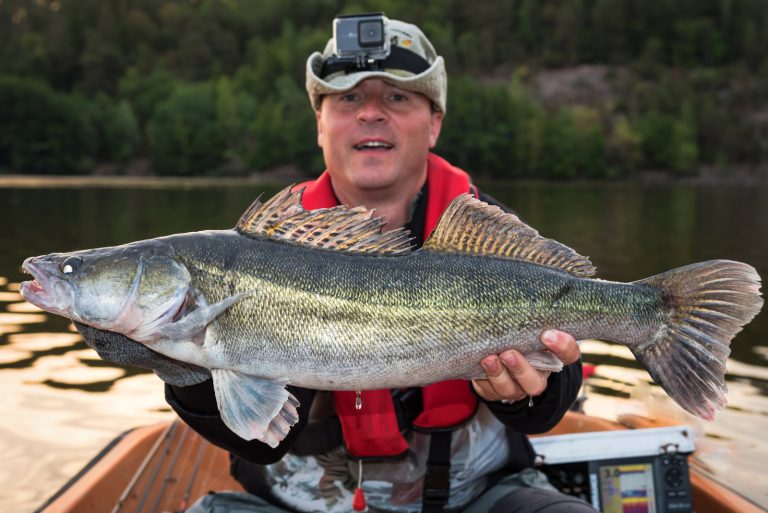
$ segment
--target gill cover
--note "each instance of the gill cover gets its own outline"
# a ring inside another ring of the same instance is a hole
[[[82,322],[99,328],[119,332],[141,341],[151,340],[160,327],[171,321],[185,300],[191,278],[185,266],[170,256],[135,245],[117,247],[77,253],[82,260],[77,268],[60,277],[68,282],[72,290],[73,317]]]

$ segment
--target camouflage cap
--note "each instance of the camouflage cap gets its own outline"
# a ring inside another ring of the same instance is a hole
[[[326,61],[334,52],[334,38],[329,40],[322,54],[316,51],[309,57],[306,67],[306,88],[314,109],[318,111],[323,95],[334,94],[350,90],[363,80],[370,78],[380,78],[403,89],[423,94],[430,99],[436,109],[442,112],[446,112],[447,86],[447,78],[443,58],[437,54],[433,46],[420,29],[414,25],[396,20],[387,20],[385,32],[394,53],[396,47],[412,52],[426,61],[426,69],[418,73],[388,66],[386,59],[382,70],[366,70],[349,72],[336,71],[323,76],[323,68]]]

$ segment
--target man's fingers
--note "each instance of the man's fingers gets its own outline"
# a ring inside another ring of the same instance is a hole
[[[487,379],[475,381],[477,391],[485,400],[500,400],[515,401],[522,398],[526,395],[517,384],[497,355],[490,355],[481,360],[481,365],[486,373]]]
[[[472,382],[476,392],[484,399],[488,401],[498,401],[502,399],[496,393],[490,383],[487,379],[476,379],[472,381]]]
[[[565,364],[567,365],[578,361],[581,355],[579,347],[574,337],[567,333],[561,331],[549,329],[543,332],[541,336],[541,342]]]
[[[546,377],[529,364],[527,359],[518,352],[514,350],[509,350],[501,354],[500,357],[512,378],[516,381],[516,385],[520,388],[525,395],[532,396],[537,396],[544,392],[547,382]]]

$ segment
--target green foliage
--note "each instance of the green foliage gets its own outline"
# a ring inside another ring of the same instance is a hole
[[[179,84],[170,96],[158,106],[149,121],[147,131],[153,166],[160,174],[179,175],[205,174],[223,165],[226,134],[219,130],[216,120],[216,101],[215,90],[211,83]]]
[[[87,157],[92,154],[91,143],[93,139],[92,129],[83,113],[88,104],[75,97],[57,93],[38,79],[0,76],[0,129],[0,167],[12,170],[47,174],[58,173],[72,173],[85,171]]]
[[[641,135],[634,129],[626,118],[622,117],[616,121],[612,128],[606,148],[607,156],[607,161],[611,163],[611,169],[606,173],[609,175],[617,175],[623,172],[630,173],[638,170],[643,160],[643,141]]]
[[[445,121],[439,142],[438,151],[454,162],[471,163],[468,167],[472,169],[479,175],[491,176],[501,178],[511,178],[522,175],[522,170],[515,165],[515,155],[508,149],[514,147],[517,135],[516,126],[519,122],[519,106],[502,86],[485,86],[466,78],[460,78],[452,81],[447,110],[450,121]]]
[[[643,150],[645,159],[649,166],[659,169],[670,167],[675,158],[673,143],[673,137],[675,120],[672,116],[653,111],[641,116],[637,123],[639,133],[643,142]]]
[[[131,104],[124,100],[115,103],[112,99],[103,93],[98,93],[95,102],[91,104],[91,123],[98,136],[98,147],[95,153],[96,158],[100,161],[121,164],[125,164],[130,158],[134,156],[141,139],[141,135],[139,125]]]
[[[176,81],[170,73],[163,68],[159,68],[147,75],[140,72],[138,68],[133,67],[128,69],[118,83],[118,98],[126,101],[131,104],[141,125],[145,125],[159,103],[166,99],[174,89]]]
[[[275,80],[276,91],[259,103],[256,113],[247,127],[247,134],[252,139],[247,162],[255,169],[267,169],[283,165],[294,165],[301,169],[319,169],[321,165],[320,153],[317,146],[317,136],[315,119],[306,94],[290,77],[284,75]]]
[[[313,116],[303,89],[305,61],[311,52],[324,49],[334,14],[384,10],[388,16],[412,21],[422,27],[446,61],[450,78],[449,109],[437,151],[477,174],[497,178],[605,178],[654,168],[684,176],[695,174],[701,163],[764,163],[768,158],[764,106],[768,99],[768,0],[657,0],[649,3],[632,0],[489,0],[469,3],[456,0],[420,3],[391,0],[322,1],[278,0],[208,0],[155,2],[147,0],[81,0],[53,1],[1,0],[0,7],[0,167],[17,171],[83,173],[98,163],[127,164],[138,158],[150,158],[155,172],[166,174],[246,174],[286,165],[317,172],[322,166]],[[537,75],[542,68],[579,67],[609,65],[607,97],[550,100],[540,93]]]
[[[670,166],[673,170],[679,174],[694,174],[698,163],[699,150],[697,145],[696,122],[691,105],[687,103],[684,104],[680,115],[675,121],[673,128],[673,160]]]
[[[698,163],[699,155],[695,120],[690,105],[683,105],[681,116],[677,117],[657,112],[651,112],[642,117],[638,123],[638,130],[641,135],[645,156],[649,165],[661,169],[670,169],[680,174],[690,174],[694,172]]]

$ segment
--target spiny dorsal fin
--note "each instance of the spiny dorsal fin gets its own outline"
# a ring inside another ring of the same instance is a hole
[[[262,205],[258,198],[242,215],[236,226],[236,230],[243,235],[253,237],[264,237],[305,246],[359,254],[374,254],[401,255],[411,253],[409,231],[400,229],[382,233],[381,230],[385,222],[381,217],[373,217],[373,212],[362,207],[350,208],[343,206],[308,211],[303,208],[301,201],[304,188],[294,191],[291,186],[278,193]]]
[[[578,254],[570,248],[553,240],[541,237],[536,230],[522,222],[514,215],[505,212],[498,207],[483,202],[468,194],[455,198],[439,219],[437,226],[422,248],[428,251],[479,254],[526,261],[558,269],[580,277],[593,276],[596,270],[589,259]]]

